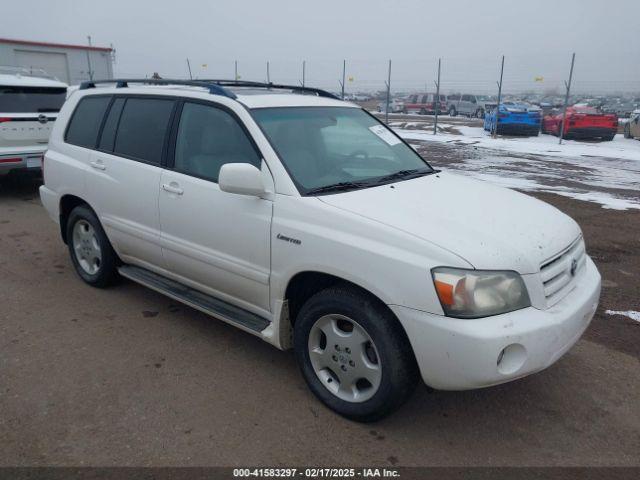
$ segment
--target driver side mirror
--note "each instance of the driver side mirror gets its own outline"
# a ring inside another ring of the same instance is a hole
[[[263,180],[262,172],[253,165],[245,163],[229,163],[223,165],[220,170],[218,182],[220,189],[225,192],[243,195],[261,197],[265,195],[266,189]]]

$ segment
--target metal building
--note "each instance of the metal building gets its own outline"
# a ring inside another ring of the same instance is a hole
[[[59,80],[71,85],[77,84],[90,78],[97,79],[113,79],[114,48],[110,47],[100,47],[84,45],[73,45],[0,38],[0,65],[38,69],[42,69]]]

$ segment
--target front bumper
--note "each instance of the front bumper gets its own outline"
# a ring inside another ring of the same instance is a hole
[[[601,278],[593,261],[587,257],[585,272],[575,283],[575,288],[562,300],[547,310],[539,310],[532,307],[509,313],[480,319],[456,319],[399,306],[390,306],[404,327],[414,351],[424,382],[433,388],[445,390],[463,390],[485,387],[507,382],[543,370],[555,362],[574,345],[588,326],[597,308],[601,285]]]
[[[0,154],[0,176],[8,174],[10,172],[19,170],[37,172],[41,171],[43,158],[45,149],[35,149],[37,150],[22,151],[14,153],[2,152]]]

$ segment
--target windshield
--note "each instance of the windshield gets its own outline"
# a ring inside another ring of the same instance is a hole
[[[58,112],[66,99],[66,88],[29,87],[7,86],[0,86],[0,112],[7,113],[35,113]]]
[[[252,110],[253,115],[275,149],[302,194],[310,194],[341,190],[363,188],[435,172],[418,154],[372,116],[360,109],[345,107],[278,107]]]

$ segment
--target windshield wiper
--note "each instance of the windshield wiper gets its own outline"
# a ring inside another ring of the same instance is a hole
[[[401,170],[397,172],[387,175],[380,177],[376,180],[376,184],[383,183],[398,179],[407,179],[414,178],[430,174],[435,173],[435,170],[429,169],[409,169],[407,170]]]
[[[307,195],[323,193],[338,191],[358,189],[368,185],[367,184],[355,182],[345,181],[346,182],[341,182],[324,186],[312,188],[306,192]]]

